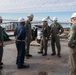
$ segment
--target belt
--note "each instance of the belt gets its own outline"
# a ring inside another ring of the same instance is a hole
[[[23,42],[24,41],[25,43],[25,40],[17,40],[19,39],[15,40],[18,41]]]

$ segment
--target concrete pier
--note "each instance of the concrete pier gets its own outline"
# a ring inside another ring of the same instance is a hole
[[[29,59],[26,59],[25,57],[25,63],[30,65],[30,68],[26,69],[17,69],[16,63],[16,59],[17,53],[16,47],[14,41],[13,43],[9,43],[9,44],[4,46],[4,48],[3,61],[4,65],[3,68],[4,66],[3,70],[0,70],[0,75],[38,75],[39,72],[47,72],[48,74],[49,75],[69,75],[69,62],[68,64],[69,59],[68,61],[69,55],[69,49],[67,45],[67,41],[65,40],[61,40],[61,56],[63,57],[59,58],[56,56],[51,56],[51,52],[52,54],[51,49],[50,41],[49,40],[48,49],[48,55],[47,56],[43,56],[37,53],[39,50],[39,46],[31,46],[30,49],[30,54],[31,54],[34,56]]]

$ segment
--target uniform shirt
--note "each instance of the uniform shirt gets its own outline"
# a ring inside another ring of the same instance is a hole
[[[49,26],[47,25],[43,25],[42,31],[43,33],[43,37],[45,37],[49,38]]]
[[[26,23],[26,27],[25,25],[26,31],[26,36],[27,38],[31,38],[32,32],[31,28],[31,24],[28,20],[24,23]]]
[[[17,27],[14,32],[14,36],[16,36],[18,40],[25,40],[26,36],[26,31],[25,27],[21,24],[19,23]]]
[[[68,37],[68,45],[70,48],[73,44],[75,40],[76,42],[76,23],[75,25],[72,25],[71,29],[70,27],[70,31]]]
[[[3,43],[3,31],[1,25],[0,28],[0,43]]]
[[[55,36],[55,38],[57,34],[62,34],[64,31],[63,27],[58,23],[54,24],[51,24],[50,28],[51,30],[52,36]]]

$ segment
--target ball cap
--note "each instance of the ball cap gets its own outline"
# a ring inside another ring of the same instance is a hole
[[[44,18],[41,20],[47,22],[47,20],[48,19]]]
[[[19,17],[18,22],[25,22],[25,19],[24,18],[20,18]]]
[[[33,14],[30,14],[26,17],[31,18],[35,17],[34,16]]]
[[[73,13],[71,17],[72,18],[76,18],[76,13]]]

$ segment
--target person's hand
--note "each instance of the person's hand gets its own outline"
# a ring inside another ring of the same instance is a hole
[[[31,40],[33,38],[32,34],[31,36]]]
[[[31,39],[30,44],[32,42],[33,38],[33,36],[31,36]]]
[[[58,32],[57,36],[61,35],[59,34]]]
[[[46,27],[43,29],[46,30]]]
[[[47,37],[44,38],[47,40]]]
[[[17,40],[17,36],[15,36],[15,40]]]
[[[47,19],[50,19],[50,16],[48,16]]]
[[[27,37],[26,38],[27,40]]]
[[[2,46],[2,43],[0,43],[0,46]]]

